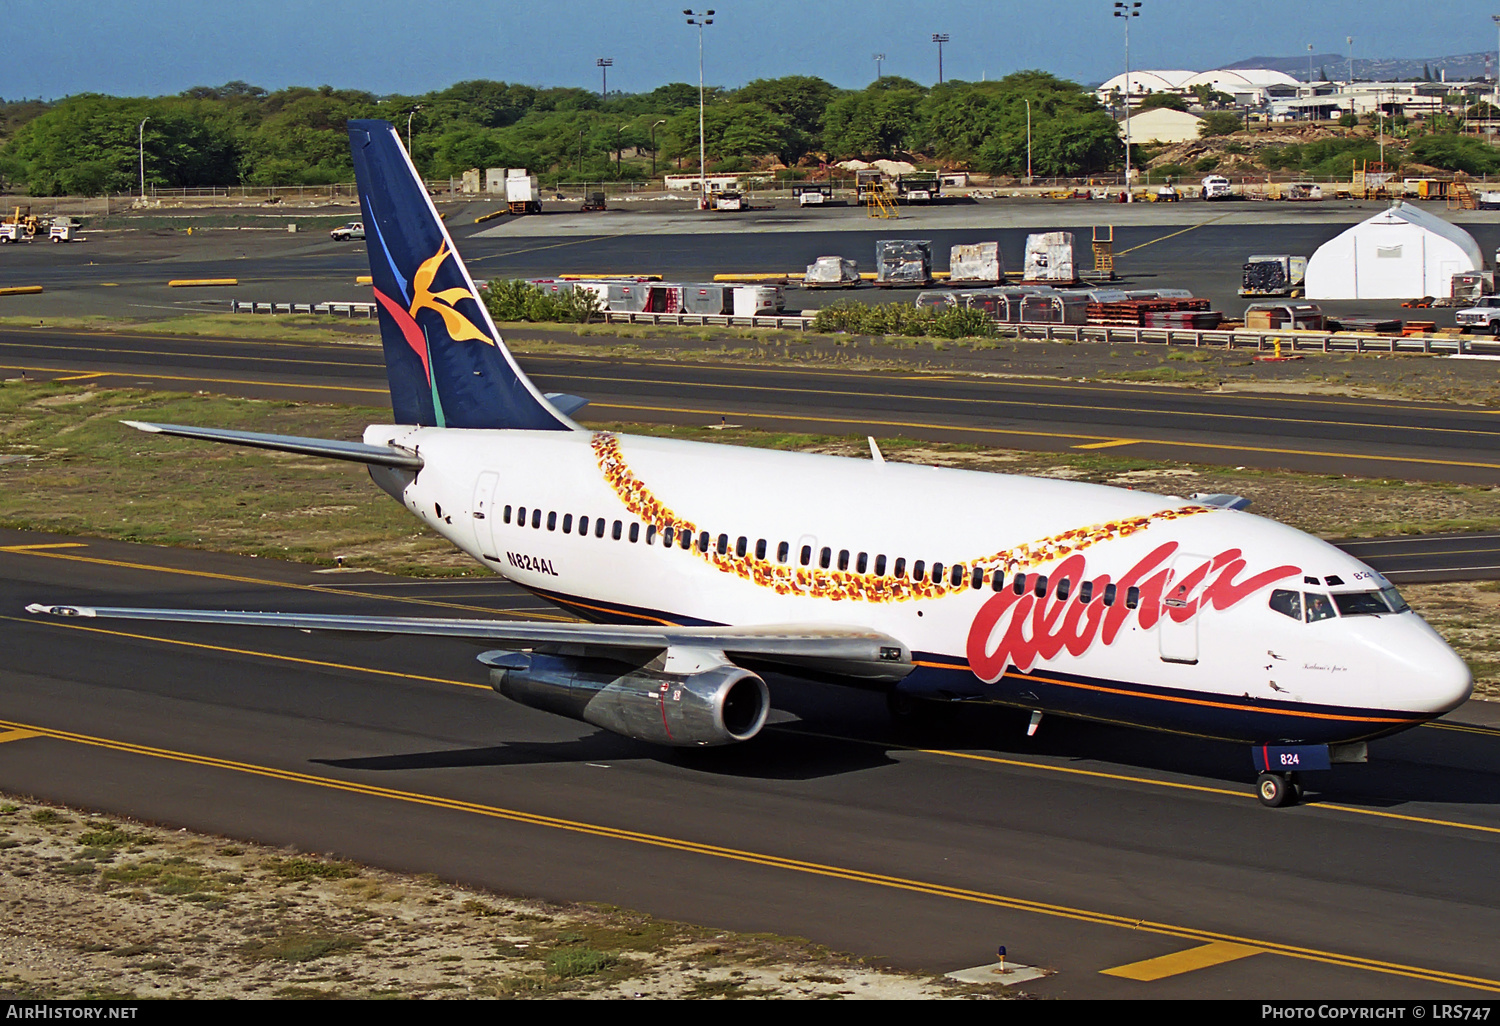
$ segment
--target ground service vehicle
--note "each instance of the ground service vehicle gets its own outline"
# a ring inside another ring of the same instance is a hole
[[[940,198],[941,184],[939,176],[932,172],[913,172],[897,176],[896,191],[899,199],[905,202],[929,202]]]
[[[1245,500],[1215,494],[1184,499],[1084,483],[888,463],[872,439],[870,460],[587,430],[569,417],[587,400],[538,391],[505,347],[392,125],[356,119],[347,123],[364,217],[382,243],[368,246],[395,421],[367,427],[361,443],[139,422],[141,430],[363,463],[379,487],[480,564],[589,622],[411,618],[30,604],[30,613],[465,638],[492,646],[479,657],[495,690],[512,700],[659,745],[700,746],[747,742],[765,726],[770,700],[764,673],[883,691],[898,716],[916,700],[993,703],[1029,711],[1032,731],[1050,713],[1238,742],[1252,755],[1261,802],[1277,806],[1296,800],[1300,773],[1367,759],[1367,741],[1430,721],[1470,696],[1469,669],[1378,572],[1322,540],[1241,510]]]
[[[351,221],[344,225],[330,230],[330,236],[334,241],[352,241],[365,239],[365,227],[362,221]]]
[[[1232,192],[1229,180],[1223,176],[1209,175],[1202,180],[1201,197],[1205,200],[1226,200],[1232,198]]]
[[[1500,336],[1500,296],[1482,296],[1471,306],[1455,312],[1455,323],[1467,333],[1472,332],[1488,333]]]

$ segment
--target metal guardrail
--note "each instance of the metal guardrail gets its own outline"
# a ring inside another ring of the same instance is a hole
[[[1118,343],[1274,351],[1278,344],[1289,353],[1327,353],[1352,352],[1489,355],[1500,356],[1500,338],[1486,339],[1454,334],[1426,334],[1399,336],[1360,333],[1254,329],[1202,330],[1172,328],[1026,323],[1004,323],[997,325],[1001,335],[1025,340]],[[599,314],[604,323],[771,328],[810,331],[816,316],[797,314],[747,316],[610,311]],[[360,302],[295,303],[230,301],[231,312],[257,314],[321,314],[374,319],[377,304]]]
[[[1278,343],[1290,352],[1352,352],[1500,354],[1500,340],[1480,341],[1470,336],[1446,334],[1426,334],[1398,336],[1359,333],[1261,329],[1203,330],[1166,328],[1020,323],[1000,325],[1002,333],[1009,331],[1019,338],[1046,341],[1058,340],[1115,343],[1182,345],[1195,347],[1252,348],[1258,351],[1274,350]]]
[[[814,316],[780,314],[749,316],[606,311],[601,315],[606,323],[623,323],[661,325],[728,326],[778,328],[790,328],[803,331],[810,330]]]
[[[376,317],[376,304],[361,302],[329,302],[313,304],[306,303],[257,302],[230,300],[230,313],[267,314],[322,314],[334,316],[357,317],[372,319]]]

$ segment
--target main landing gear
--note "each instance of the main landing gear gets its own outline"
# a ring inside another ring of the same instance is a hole
[[[1298,804],[1302,797],[1302,789],[1295,773],[1263,772],[1258,775],[1256,786],[1257,797],[1262,805],[1275,808]]]

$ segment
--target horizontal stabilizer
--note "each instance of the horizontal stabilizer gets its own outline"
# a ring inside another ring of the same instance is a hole
[[[1245,510],[1251,505],[1251,500],[1241,496],[1223,493],[1194,493],[1191,497],[1194,501],[1206,506],[1234,510]]]
[[[329,440],[224,429],[127,421],[121,423],[143,431],[335,459],[381,466],[419,470],[425,465],[421,457],[412,452],[389,446],[379,446],[356,442]]]
[[[898,640],[876,630],[838,625],[777,625],[746,627],[566,624],[500,620],[422,618],[57,605],[34,603],[26,607],[28,612],[62,617],[109,618],[227,625],[284,627],[309,631],[342,631],[446,637],[471,640],[500,648],[548,649],[603,656],[615,652],[661,651],[675,646],[716,650],[731,658],[762,660],[801,668],[834,671],[869,680],[899,681],[913,669],[910,650]]]
[[[589,404],[589,400],[581,397],[560,393],[545,393],[545,397],[552,406],[565,416],[571,416],[574,412]]]

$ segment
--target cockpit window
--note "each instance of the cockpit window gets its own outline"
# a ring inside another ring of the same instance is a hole
[[[1326,594],[1307,592],[1305,596],[1306,621],[1310,623],[1336,616],[1334,605]]]
[[[1393,585],[1382,589],[1380,593],[1389,606],[1392,612],[1397,613],[1406,612],[1411,608]]]
[[[1335,593],[1333,597],[1341,616],[1388,614],[1392,611],[1380,591],[1369,591],[1367,592],[1357,592]]]
[[[1285,590],[1274,590],[1270,597],[1269,605],[1272,610],[1299,621],[1302,619],[1302,611],[1301,594],[1295,591]]]

